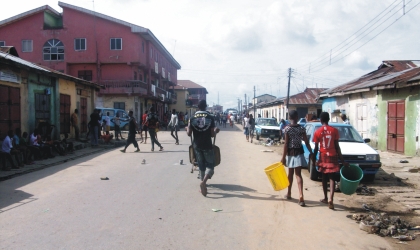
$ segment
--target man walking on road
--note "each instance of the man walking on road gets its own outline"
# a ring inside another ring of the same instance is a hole
[[[78,141],[79,139],[79,131],[78,114],[78,109],[75,109],[73,114],[71,116],[71,123],[74,129],[75,135],[75,140]]]
[[[136,121],[134,117],[133,116],[133,111],[129,111],[129,114],[128,114],[130,118],[129,123],[129,131],[128,136],[125,147],[123,150],[119,150],[124,153],[125,153],[128,146],[132,143],[137,149],[135,152],[140,152],[140,150],[137,142],[135,136],[136,138],[136,133],[138,126]]]
[[[173,109],[172,112],[171,118],[168,126],[170,126],[171,130],[171,136],[176,140],[175,144],[178,145],[179,145],[179,139],[177,134],[178,126],[178,116],[175,109]],[[175,137],[174,134],[174,130],[175,132]]]
[[[220,129],[216,127],[214,118],[206,109],[207,105],[205,100],[201,100],[198,105],[199,110],[192,116],[186,129],[188,136],[195,135],[193,136],[194,140],[193,145],[194,149],[195,157],[199,167],[201,180],[200,187],[202,195],[205,196],[207,195],[207,189],[206,184],[208,179],[211,179],[214,173],[214,166],[215,164],[213,147],[212,143],[211,138],[216,136]]]
[[[163,148],[157,139],[156,134],[156,128],[159,128],[159,118],[155,111],[154,107],[152,106],[150,109],[146,119],[146,125],[147,125],[151,141],[152,147],[151,151],[154,151],[154,144],[155,144],[160,147],[160,150],[158,151],[163,151]]]

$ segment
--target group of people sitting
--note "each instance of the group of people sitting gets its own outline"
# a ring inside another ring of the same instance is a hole
[[[63,156],[74,151],[73,143],[68,141],[68,134],[64,134],[64,139],[60,140],[52,140],[51,135],[46,135],[42,136],[39,131],[39,129],[35,129],[33,133],[29,135],[25,132],[21,133],[21,128],[16,128],[15,131],[9,130],[1,144],[0,156],[2,165],[2,170],[7,171],[13,169],[17,169],[26,165],[34,164],[34,160],[40,160],[55,157],[55,153],[61,156]],[[11,167],[6,166],[6,160],[10,163]],[[13,156],[17,163],[16,165],[13,160]]]

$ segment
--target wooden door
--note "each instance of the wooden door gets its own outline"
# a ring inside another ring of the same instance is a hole
[[[21,115],[20,110],[21,112],[20,101],[20,88],[11,87],[5,86],[0,86],[0,133],[1,131],[0,139],[4,138],[9,130],[14,130],[21,127]]]
[[[388,110],[387,117],[388,115],[387,123],[388,127],[387,138],[387,150],[399,153],[404,153],[404,147],[405,125],[405,101],[393,101],[388,103]]]
[[[80,100],[80,127],[81,125],[80,130],[83,133],[87,132],[87,112],[88,108],[87,103],[87,98],[85,98],[81,97]]]
[[[61,134],[65,133],[69,134],[70,132],[70,115],[71,117],[70,110],[70,104],[71,106],[70,99],[70,95],[60,94],[60,132]]]
[[[50,122],[50,96],[48,95],[35,93],[35,114],[36,124],[38,124],[41,122]]]
[[[357,105],[357,129],[362,138],[366,138],[367,132],[367,105],[361,104],[359,105]]]

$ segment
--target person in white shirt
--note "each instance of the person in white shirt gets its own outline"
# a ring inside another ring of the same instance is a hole
[[[13,148],[12,139],[14,135],[14,134],[13,130],[9,130],[8,133],[8,134],[5,138],[2,144],[1,150],[4,154],[5,158],[9,161],[12,166],[12,169],[18,169],[19,167],[15,165],[14,161],[13,163],[12,155],[14,155],[17,162],[18,162],[19,166],[23,166],[23,165],[20,161],[19,156],[18,158],[19,151],[14,149]],[[6,168],[6,166],[4,166],[3,170],[10,170],[10,168]]]
[[[106,125],[105,129],[106,135],[109,135],[110,127],[110,121],[109,112],[107,112],[105,117],[104,118]]]
[[[170,127],[171,131],[171,136],[176,140],[175,144],[178,145],[179,145],[179,141],[177,133],[178,127],[178,116],[175,109],[173,109],[172,112],[170,121],[168,125]],[[174,134],[175,131],[175,136]]]
[[[245,136],[246,134],[246,139],[249,143],[249,121],[248,114],[244,117],[243,121],[244,131]]]
[[[348,120],[346,115],[345,114],[341,114],[341,119],[342,119],[344,124],[350,124],[349,120]]]

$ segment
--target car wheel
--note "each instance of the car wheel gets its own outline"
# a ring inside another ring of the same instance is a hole
[[[368,182],[374,182],[375,178],[375,174],[366,174],[365,176],[364,174],[363,181]]]
[[[309,163],[308,170],[310,174],[310,179],[315,181],[318,180],[318,170],[317,172],[315,164],[311,161]]]

